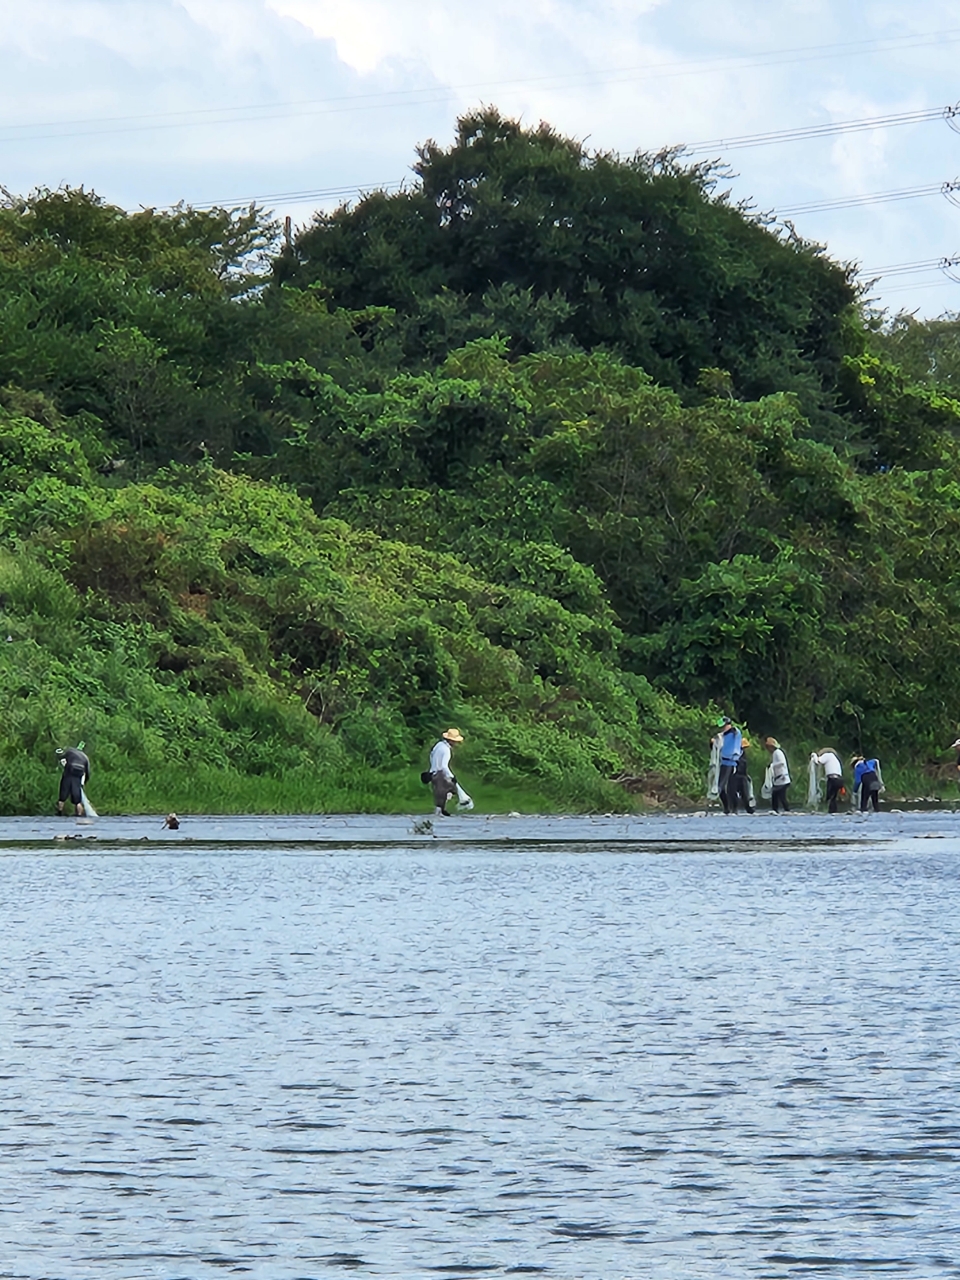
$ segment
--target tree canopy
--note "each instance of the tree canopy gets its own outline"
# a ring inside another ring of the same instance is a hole
[[[843,353],[843,316],[857,295],[848,271],[829,259],[818,246],[773,229],[717,193],[723,173],[711,164],[685,165],[676,152],[624,157],[593,152],[544,125],[529,131],[490,108],[461,118],[453,145],[445,150],[432,141],[419,148],[416,187],[390,196],[380,192],[318,220],[298,238],[293,259],[281,262],[281,278],[323,285],[337,306],[383,305],[402,319],[404,354],[414,363],[435,359],[472,337],[501,332],[516,354],[567,341],[586,351],[602,347],[645,369],[657,382],[678,389],[694,390],[703,369],[723,369],[737,395],[749,399],[778,391],[796,391],[812,409],[830,410]]]

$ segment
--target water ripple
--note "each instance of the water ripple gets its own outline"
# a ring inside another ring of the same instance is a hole
[[[923,847],[718,845],[662,856],[653,848],[424,845],[390,849],[163,848],[56,855],[25,848],[4,851],[0,1106],[0,1276],[27,1280],[199,1280],[236,1273],[262,1280],[317,1280],[351,1271],[402,1280],[434,1275],[677,1279],[886,1275],[959,1277],[960,1158],[959,844],[948,833]]]

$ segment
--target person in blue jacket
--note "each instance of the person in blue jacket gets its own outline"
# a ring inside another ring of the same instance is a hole
[[[878,758],[866,758],[862,755],[855,755],[850,762],[854,768],[854,794],[859,790],[860,796],[860,812],[866,812],[871,803],[875,813],[879,808],[879,794],[884,787]]]
[[[735,777],[737,768],[743,752],[742,736],[741,732],[728,717],[724,717],[720,729],[720,763],[717,788],[725,815],[729,813],[732,807],[736,812]]]

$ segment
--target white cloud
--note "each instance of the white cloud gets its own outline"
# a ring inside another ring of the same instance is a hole
[[[388,3],[359,4],[352,0],[330,0],[326,3],[312,3],[308,0],[271,0],[270,7],[278,14],[296,19],[321,38],[330,38],[335,42],[338,55],[343,62],[362,73],[371,73],[386,57],[398,55],[397,25],[392,19],[392,6]]]
[[[490,83],[521,74],[529,78],[557,71],[559,58],[574,68],[598,65],[619,65],[645,47],[639,32],[641,16],[657,7],[661,0],[609,0],[600,4],[577,3],[572,0],[528,0],[521,5],[512,0],[489,0],[481,7],[471,0],[268,0],[274,11],[296,19],[321,37],[334,39],[340,58],[365,75],[395,59],[425,69],[432,77],[447,84]]]

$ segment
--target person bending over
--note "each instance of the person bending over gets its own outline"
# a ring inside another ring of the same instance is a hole
[[[57,813],[62,816],[64,812],[64,805],[68,800],[74,804],[77,818],[85,815],[82,800],[83,788],[89,780],[90,772],[90,760],[82,749],[83,745],[82,741],[77,748],[57,749],[57,754],[62,770],[57,806]]]
[[[862,755],[855,755],[851,762],[854,767],[854,794],[859,790],[860,796],[860,813],[866,812],[871,804],[876,813],[879,809],[879,795],[884,787],[878,758],[866,758]]]
[[[838,754],[831,748],[822,748],[820,752],[812,754],[814,762],[824,768],[826,783],[826,800],[829,812],[834,815],[838,810],[838,800],[843,788],[842,767]]]

